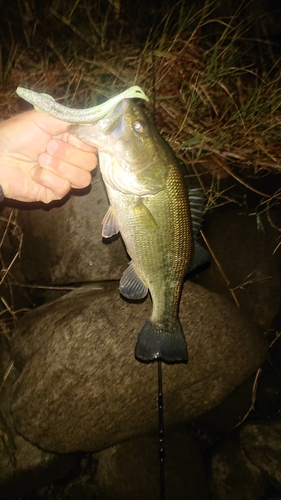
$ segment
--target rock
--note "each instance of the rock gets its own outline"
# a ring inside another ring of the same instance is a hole
[[[45,452],[32,445],[21,437],[15,435],[13,439],[9,438],[4,447],[1,439],[0,444],[0,500],[13,499],[17,496],[22,495],[38,488],[56,481],[63,477],[77,466],[81,460],[79,454],[63,455],[58,455]],[[0,431],[2,436],[7,437],[7,427],[0,416]]]
[[[270,480],[272,484],[281,490],[281,470],[280,466],[281,462],[281,419],[269,419],[271,420],[252,422],[248,422],[240,429],[240,438],[241,446],[247,456],[249,461],[256,467],[263,471]]]
[[[222,401],[222,403],[197,419],[197,424],[212,432],[219,433],[225,433],[229,432],[243,421],[251,410],[253,403],[253,394],[256,381],[256,372],[251,377],[244,382]]]
[[[93,456],[98,461],[97,472],[95,480],[98,497],[103,500],[142,500],[146,498],[150,500],[159,500],[159,470],[158,447],[158,434],[153,434],[128,441],[99,452]],[[209,495],[207,481],[202,457],[198,447],[185,430],[181,430],[165,435],[165,478],[166,500],[187,500],[209,500]]]
[[[48,500],[103,500],[97,498],[96,493],[95,478],[97,461],[93,459],[92,454],[83,454],[79,466],[74,470],[73,470],[63,478],[53,483],[40,488],[40,489],[35,492],[34,496],[32,496],[32,500],[37,500],[41,499]],[[30,496],[28,498],[24,500],[30,500]]]
[[[279,310],[281,289],[280,274],[280,252],[273,253],[278,243],[278,233],[269,224],[266,216],[259,216],[259,220],[262,224],[260,230],[257,226],[258,222],[257,217],[242,213],[238,207],[237,209],[218,214],[214,217],[207,219],[204,225],[204,231],[215,255],[229,281],[229,286],[226,285],[221,273],[213,259],[209,268],[198,276],[197,282],[211,290],[222,294],[231,300],[230,288],[234,289],[241,309],[251,315],[254,321],[266,330],[270,329],[273,319]],[[280,228],[280,220],[275,223]],[[274,214],[270,213],[271,217],[274,218]]]
[[[13,425],[10,409],[10,403],[13,385],[18,375],[16,369],[12,367],[2,386],[0,393],[0,495],[1,500],[13,499],[17,496],[22,495],[32,490],[57,480],[61,478],[79,464],[80,460],[79,454],[65,455],[59,455],[45,452],[28,442],[22,437],[16,434]],[[2,382],[4,373],[10,365],[11,361],[4,336],[0,334],[0,372],[1,376],[0,381]]]
[[[239,445],[239,441],[233,436],[229,435],[224,441],[220,442],[212,457],[211,466],[211,492],[213,500],[261,500],[262,497],[266,490],[266,481],[262,472],[250,462]]]
[[[127,266],[128,260],[121,239],[110,244],[103,243],[101,233],[102,227],[101,222],[108,208],[108,202],[103,184],[99,173],[97,173],[92,181],[91,190],[88,194],[81,196],[72,196],[61,206],[48,207],[24,210],[19,210],[18,223],[22,229],[24,235],[22,249],[22,272],[28,281],[38,284],[61,284],[85,282],[112,279],[119,279]]]
[[[13,404],[13,412],[15,427],[22,436],[44,449],[54,452],[67,453],[79,450],[88,451],[97,451],[125,440],[157,430],[158,420],[155,399],[157,395],[157,368],[155,364],[141,364],[134,359],[134,348],[138,332],[151,312],[151,305],[149,299],[142,303],[128,303],[121,299],[116,286],[99,291],[73,292],[53,303],[44,306],[26,314],[14,332],[11,343],[15,362],[21,373],[15,385]],[[163,379],[165,403],[165,420],[167,428],[191,421],[217,405],[256,370],[262,363],[267,353],[267,343],[256,326],[233,305],[218,295],[190,282],[185,284],[181,304],[181,318],[189,349],[189,364],[163,365]]]

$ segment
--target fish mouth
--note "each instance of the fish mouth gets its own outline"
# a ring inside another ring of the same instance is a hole
[[[126,123],[125,116],[127,109],[129,105],[129,99],[125,99],[119,103],[105,118],[105,119],[101,121],[101,128],[103,133],[107,136],[111,136],[114,142],[118,140],[126,140],[127,133],[126,132]]]
[[[126,121],[125,116],[129,103],[129,99],[124,99],[112,110],[103,118],[97,121],[88,123],[78,124],[70,127],[70,132],[85,142],[98,148],[103,148],[106,142],[111,147],[120,140],[128,141],[130,132],[126,126]]]

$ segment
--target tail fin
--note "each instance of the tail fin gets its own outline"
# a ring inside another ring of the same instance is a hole
[[[135,349],[135,356],[139,361],[148,362],[159,360],[161,360],[167,363],[178,363],[180,362],[187,363],[188,359],[187,348],[186,341],[180,321],[173,325],[169,330],[160,329],[153,325],[153,324],[149,318],[139,334]]]

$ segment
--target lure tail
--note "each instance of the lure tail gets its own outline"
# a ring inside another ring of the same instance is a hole
[[[187,347],[185,338],[181,324],[179,320],[171,325],[167,328],[161,328],[155,325],[149,318],[139,334],[135,349],[135,356],[139,361],[148,362],[159,360],[161,360],[167,363],[178,363],[180,362],[187,363],[188,359]]]

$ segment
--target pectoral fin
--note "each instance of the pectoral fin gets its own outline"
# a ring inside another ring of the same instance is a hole
[[[119,230],[116,218],[115,212],[111,205],[110,205],[102,221],[102,237],[107,238],[109,238],[115,234],[116,234],[120,231]]]
[[[142,299],[148,294],[148,289],[137,275],[135,271],[134,265],[132,261],[131,261],[128,267],[122,276],[120,282],[119,289],[121,294],[125,297],[129,299],[133,299],[138,300]]]

